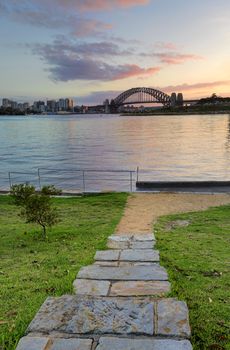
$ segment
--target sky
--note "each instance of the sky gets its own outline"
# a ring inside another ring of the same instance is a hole
[[[230,0],[224,0],[67,0],[0,0],[0,46],[1,50],[0,61],[0,98],[6,97],[20,101],[31,101],[39,99],[57,99],[61,97],[72,97],[76,104],[100,104],[107,98],[114,98],[121,92],[134,87],[153,87],[169,94],[182,92],[187,99],[210,96],[213,92],[221,96],[230,96]]]

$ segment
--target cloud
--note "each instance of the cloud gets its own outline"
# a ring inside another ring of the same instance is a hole
[[[220,86],[230,86],[230,80],[226,80],[222,81],[206,82],[191,84],[172,85],[170,86],[162,87],[162,89],[164,92],[181,91],[183,92],[184,91],[196,90],[210,88],[210,89],[213,88]]]
[[[155,44],[154,46],[159,49],[173,50],[177,50],[178,49],[177,45],[173,44],[175,43],[169,42],[160,42],[160,41],[156,43]]]
[[[48,70],[52,73],[52,78],[57,81],[84,80],[89,80],[110,81],[128,78],[138,76],[148,75],[152,75],[158,72],[159,68],[155,67],[147,68],[143,68],[137,65],[126,64],[120,65],[111,65],[99,60],[97,61],[89,59],[81,58],[72,58],[68,56],[64,56],[60,57],[56,57],[56,60],[53,59],[50,63],[53,66]]]
[[[57,0],[46,1],[42,0],[38,1],[39,0],[22,0],[19,2],[11,0],[7,2],[4,0],[0,0],[0,14],[7,16],[12,20],[17,22],[34,26],[57,30],[65,28],[73,35],[80,37],[97,35],[112,28],[111,24],[93,18],[89,18],[81,14],[74,8],[66,6],[65,9],[61,7]]]
[[[130,77],[139,76],[153,75],[160,71],[160,67],[151,67],[145,68],[135,64],[115,64],[111,63],[114,56],[126,56],[132,54],[132,50],[121,50],[118,45],[108,42],[81,43],[74,41],[69,41],[64,37],[59,37],[51,44],[41,44],[33,45],[32,48],[33,53],[40,56],[43,61],[49,66],[47,70],[51,73],[52,79],[59,81],[82,80],[94,80],[109,81],[128,78]],[[106,63],[109,58],[110,62]]]
[[[195,54],[186,54],[178,52],[145,52],[140,54],[140,55],[146,57],[158,58],[161,63],[166,64],[173,65],[178,64],[182,64],[188,61],[195,61],[203,59],[204,58]]]
[[[114,8],[126,8],[141,5],[145,5],[149,3],[149,0],[57,0],[56,3],[65,8],[77,9],[81,11],[102,11]]]
[[[168,52],[164,53],[155,53],[154,56],[158,58],[159,58],[161,63],[172,64],[182,64],[188,61],[195,60],[197,61],[202,59],[202,57],[194,54],[185,54],[174,52]]]

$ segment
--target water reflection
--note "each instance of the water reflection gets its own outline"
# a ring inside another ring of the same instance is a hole
[[[96,169],[135,169],[138,165],[141,170],[141,176],[146,179],[153,180],[173,180],[177,179],[198,180],[208,180],[212,179],[225,180],[230,178],[229,158],[230,140],[230,115],[170,116],[136,117],[104,116],[84,116],[0,117],[0,188],[6,184],[8,171],[36,171],[40,167],[67,170],[83,168]],[[59,174],[60,179],[63,175]]]

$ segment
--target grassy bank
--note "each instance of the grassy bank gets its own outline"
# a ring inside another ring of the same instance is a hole
[[[126,194],[106,194],[77,198],[53,199],[61,217],[61,222],[48,233],[48,243],[40,239],[40,228],[24,224],[18,215],[19,209],[14,206],[10,198],[5,196],[0,196],[0,298],[1,302],[0,313],[0,349],[13,350],[19,338],[23,335],[27,326],[47,296],[58,296],[72,292],[72,283],[80,267],[92,263],[95,251],[99,249],[104,249],[108,235],[112,234],[121,217],[127,196]]]
[[[161,255],[161,264],[164,265],[169,273],[173,288],[172,295],[177,297],[181,300],[186,300],[190,311],[190,321],[192,328],[192,342],[195,350],[201,350],[205,349],[216,350],[230,349],[230,275],[229,271],[230,263],[230,206],[217,207],[204,212],[175,215],[161,218],[155,228],[158,242],[157,247],[160,251]],[[180,225],[189,225],[183,227]]]

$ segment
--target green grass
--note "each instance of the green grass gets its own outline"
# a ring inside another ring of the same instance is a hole
[[[230,249],[230,206],[222,206],[224,207],[213,208],[203,212],[175,215],[161,218],[155,227],[157,240],[157,247],[160,251],[161,257],[161,264],[165,266],[169,274],[172,285],[172,291],[171,296],[175,296],[179,299],[187,302],[190,314],[190,322],[192,329],[192,343],[195,350],[201,350],[206,349],[213,350],[230,349]],[[189,220],[189,225],[186,227],[175,227],[171,229],[167,228],[168,223],[176,220]]]
[[[18,215],[19,211],[10,198],[5,196],[0,196],[0,314],[0,349],[9,350],[15,349],[17,342],[24,333],[29,323],[47,296],[59,296],[72,292],[72,283],[81,266],[91,264],[96,250],[105,248],[107,238],[114,230],[121,217],[127,196],[126,194],[106,194],[102,195],[95,195],[76,198],[65,198],[53,199],[61,217],[61,222],[48,233],[48,241],[41,240],[40,228],[25,224]]]

